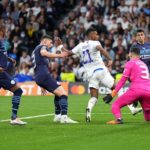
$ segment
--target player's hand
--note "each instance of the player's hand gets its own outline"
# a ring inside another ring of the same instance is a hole
[[[106,103],[110,103],[112,100],[117,94],[116,90],[114,90],[116,89],[112,90],[111,94],[107,94],[104,98],[103,96],[103,101]]]
[[[61,55],[61,57],[68,57],[69,56],[68,52],[63,52],[59,55]]]
[[[113,63],[113,61],[112,60],[108,60],[108,62],[107,67],[111,67]]]
[[[46,89],[45,89],[41,87],[41,95],[44,95],[42,96],[46,95],[47,92]]]
[[[113,91],[112,89],[111,96],[114,97],[118,94],[117,93],[115,89]]]
[[[111,94],[107,94],[104,98],[103,96],[103,101],[107,104],[109,104],[112,100],[113,98]]]

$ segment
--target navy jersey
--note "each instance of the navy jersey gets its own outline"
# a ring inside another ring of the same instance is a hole
[[[137,43],[132,46],[137,47],[140,49],[140,58],[148,67],[150,73],[150,42],[144,42],[146,43],[142,44]]]
[[[6,40],[2,39],[0,41],[0,67],[5,68],[3,69],[7,69],[7,51],[5,47],[5,41]]]
[[[36,75],[38,73],[42,74],[45,73],[49,73],[48,67],[49,61],[50,60],[46,57],[41,56],[41,52],[40,54],[41,49],[43,49],[43,48],[47,50],[48,52],[49,50],[46,46],[42,45],[37,45],[32,54],[32,62],[34,66]]]
[[[35,81],[39,86],[44,88],[45,89],[50,92],[52,92],[60,86],[60,84],[54,79],[52,77],[49,72],[48,66],[49,62],[49,59],[40,55],[42,54],[40,52],[43,48],[47,50],[48,52],[49,50],[46,46],[42,45],[38,45],[34,50],[32,54],[32,62],[34,66],[35,70]]]

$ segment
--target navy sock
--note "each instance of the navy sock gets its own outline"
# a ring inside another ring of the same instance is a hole
[[[14,93],[14,94],[12,98],[12,114],[11,118],[12,120],[17,118],[17,114],[20,102],[21,96],[23,92],[21,88],[17,89]]]
[[[54,100],[55,110],[55,114],[57,115],[61,113],[61,110],[59,102],[60,101],[60,97],[56,96],[55,96]]]
[[[63,95],[58,98],[60,98],[59,102],[61,110],[61,115],[67,115],[68,107],[68,103],[67,98],[69,98],[65,95]]]

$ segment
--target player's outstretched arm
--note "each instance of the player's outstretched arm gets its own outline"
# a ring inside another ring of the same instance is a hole
[[[69,56],[68,55],[68,53],[67,52],[63,52],[59,54],[51,53],[44,49],[43,48],[40,52],[42,56],[49,58],[61,58]]]

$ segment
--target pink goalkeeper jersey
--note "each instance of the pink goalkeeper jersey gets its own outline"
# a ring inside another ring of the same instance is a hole
[[[134,58],[136,59],[132,59],[126,63],[124,71],[122,77],[116,86],[115,90],[118,92],[123,85],[128,78],[130,81],[130,88],[138,88],[148,90],[150,91],[150,81],[149,72],[147,67],[145,63],[140,60],[139,58]]]

